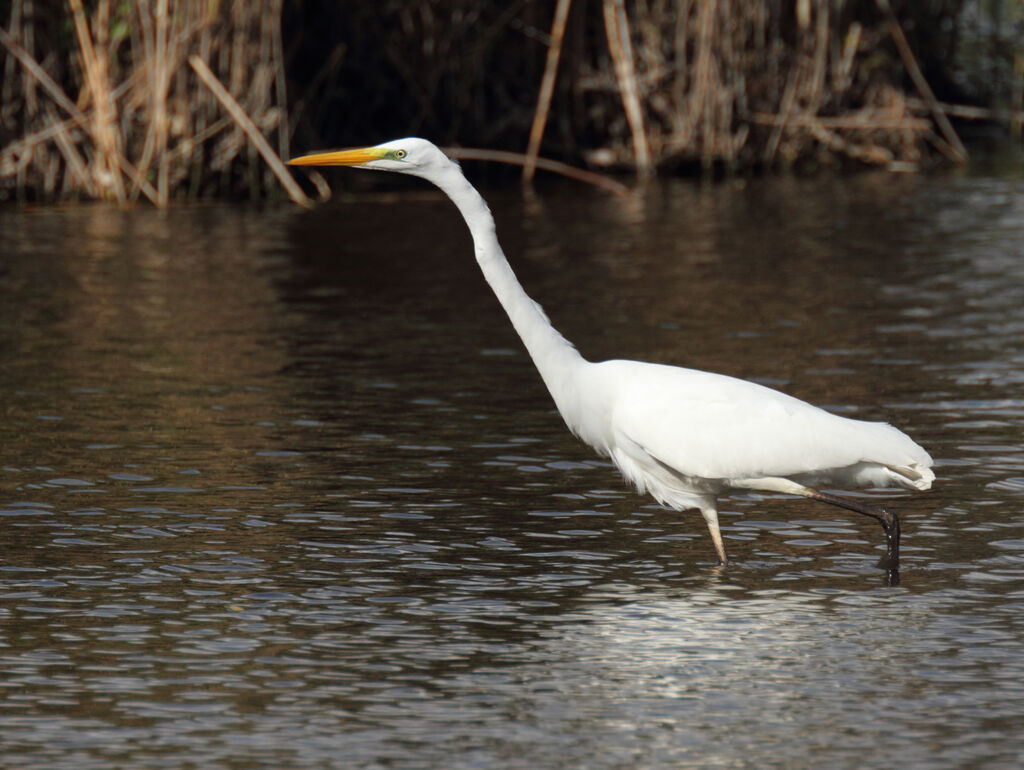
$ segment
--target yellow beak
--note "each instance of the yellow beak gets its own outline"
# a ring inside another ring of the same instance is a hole
[[[382,158],[386,151],[373,147],[314,153],[289,160],[287,165],[308,166],[349,166],[358,165]]]

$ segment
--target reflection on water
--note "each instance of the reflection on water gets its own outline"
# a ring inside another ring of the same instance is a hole
[[[720,570],[700,518],[667,512],[628,491],[611,468],[569,437],[472,259],[467,233],[451,205],[432,192],[349,200],[312,213],[211,208],[125,212],[96,207],[0,212],[0,480],[0,736],[5,766],[534,767],[1014,767],[1024,752],[1024,603],[1024,196],[1015,180],[862,177],[845,180],[768,180],[706,188],[671,183],[623,201],[569,186],[529,198],[492,192],[501,238],[524,283],[586,356],[660,360],[753,378],[854,417],[893,420],[933,452],[940,481],[928,495],[884,494],[904,517],[903,586],[886,590],[875,563],[883,548],[877,526],[803,500],[747,495],[722,500],[723,531],[736,564]]]

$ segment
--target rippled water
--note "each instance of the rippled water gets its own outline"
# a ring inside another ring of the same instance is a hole
[[[312,213],[219,207],[124,211],[95,207],[0,212],[0,743],[4,767],[314,767],[409,768],[830,767],[1011,768],[1024,762],[1024,184],[1018,179],[865,176],[840,180],[770,180],[706,187],[670,183],[625,200],[566,185],[524,201],[517,193],[490,193],[502,240],[525,285],[588,358],[632,357],[700,367],[755,379],[846,414],[893,421],[932,451],[940,480],[930,494],[884,494],[904,520],[902,585],[887,589],[878,566],[883,534],[872,522],[800,499],[751,495],[722,500],[723,529],[734,564],[721,570],[700,517],[667,512],[628,491],[612,469],[569,436],[472,260],[468,237],[451,204],[427,191],[342,200]]]

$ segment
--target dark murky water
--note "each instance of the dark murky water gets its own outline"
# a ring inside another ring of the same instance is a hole
[[[878,526],[807,501],[750,495],[722,501],[723,528],[735,565],[719,570],[701,518],[664,511],[629,492],[614,471],[569,436],[472,260],[467,233],[450,204],[429,192],[344,201],[312,213],[211,208],[123,212],[100,208],[0,212],[0,739],[4,767],[362,767],[419,768],[820,767],[1011,768],[1024,758],[1024,181],[864,176],[846,180],[758,181],[745,187],[669,185],[625,201],[568,185],[524,203],[517,194],[490,194],[502,240],[525,285],[587,356],[655,359],[753,378],[850,415],[893,420],[932,451],[940,480],[930,494],[885,496],[904,517],[903,584],[884,588]]]

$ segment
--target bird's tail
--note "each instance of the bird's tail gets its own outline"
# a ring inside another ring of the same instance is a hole
[[[936,475],[930,468],[914,462],[904,466],[887,466],[886,469],[895,485],[922,491],[930,489]]]

